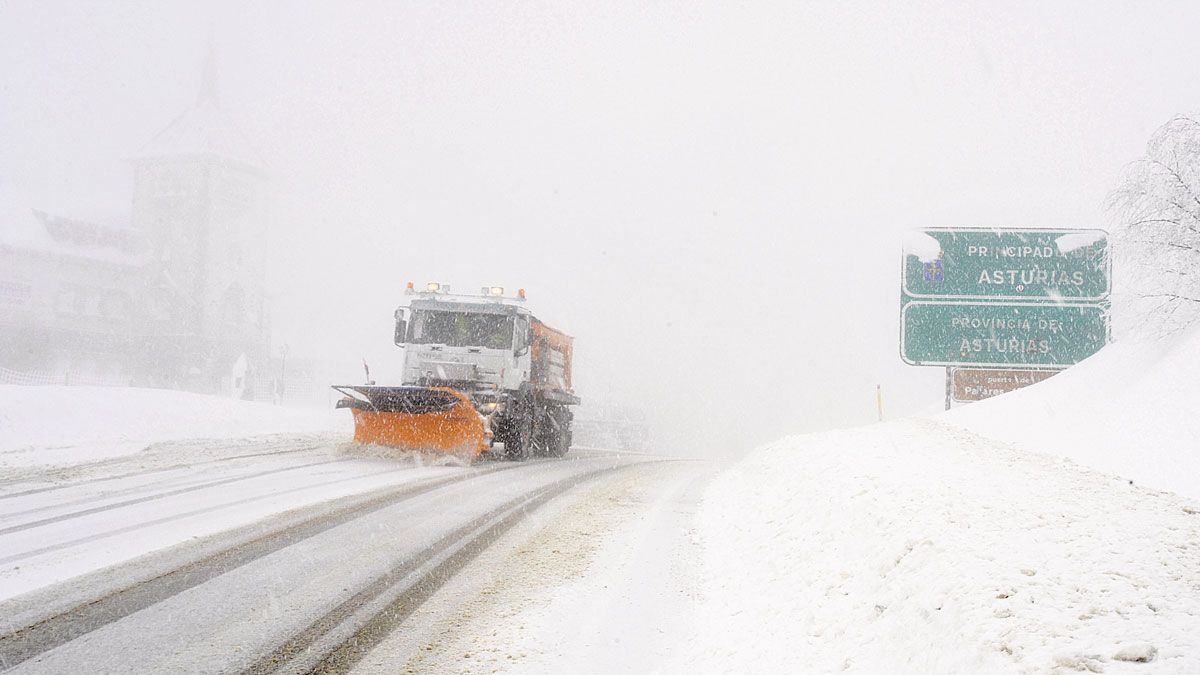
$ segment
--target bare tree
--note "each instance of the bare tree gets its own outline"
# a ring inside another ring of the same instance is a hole
[[[1131,324],[1140,325],[1157,333],[1173,332],[1186,327],[1200,318],[1200,121],[1190,116],[1177,116],[1155,131],[1148,144],[1146,156],[1127,166],[1117,189],[1110,195],[1109,206],[1117,221],[1114,244],[1118,275],[1118,288],[1129,305]]]

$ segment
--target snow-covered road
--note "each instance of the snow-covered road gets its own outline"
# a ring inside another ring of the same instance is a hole
[[[643,673],[667,668],[682,658],[681,650],[688,648],[698,606],[699,552],[691,526],[697,502],[717,467],[708,462],[672,461],[651,464],[559,497],[517,527],[428,600],[402,630],[394,633],[355,665],[354,674],[511,672],[516,673]]]
[[[334,446],[301,445],[301,451],[261,454],[272,446],[242,445],[242,449],[255,451],[214,461],[162,469],[129,470],[123,466],[106,475],[50,486],[39,482],[11,483],[0,489],[0,600],[185,542],[220,533],[294,508],[461,471],[452,467],[420,467],[408,462],[359,459],[339,455]]]
[[[426,466],[412,459],[376,459],[348,456],[332,446],[265,454],[245,445],[242,455],[186,466],[132,470],[127,466],[55,486],[39,478],[5,484],[0,493],[0,661],[18,672],[304,670],[319,665],[339,669],[356,661],[441,583],[534,508],[581,483],[650,463],[651,458],[581,450],[564,460],[521,463],[483,462],[472,467]]]

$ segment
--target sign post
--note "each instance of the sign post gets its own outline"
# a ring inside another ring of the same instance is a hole
[[[952,381],[951,368],[946,366],[945,389],[945,410],[950,410],[952,402]]]
[[[906,238],[902,266],[901,318],[901,358],[909,364],[946,367],[946,406],[954,400],[979,400],[955,397],[953,369],[983,368],[1012,370],[1065,368],[1095,353],[1108,342],[1108,298],[1110,291],[1110,267],[1106,233],[1101,230],[934,228],[911,232]],[[992,385],[973,388],[997,393],[1007,386],[998,380]],[[1027,378],[1008,378],[1015,388],[1031,383]]]

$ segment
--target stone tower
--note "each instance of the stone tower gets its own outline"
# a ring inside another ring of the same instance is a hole
[[[265,302],[265,271],[267,248],[267,166],[220,105],[215,52],[210,35],[197,101],[145,145],[133,160],[135,170],[132,223],[146,238],[149,259],[142,320],[148,344],[142,379],[148,384],[243,396],[251,394],[255,372],[265,368],[269,339]]]

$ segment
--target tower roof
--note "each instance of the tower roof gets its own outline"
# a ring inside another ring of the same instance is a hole
[[[213,38],[210,32],[201,80],[201,84],[195,104],[172,121],[169,125],[150,140],[136,155],[137,159],[189,156],[217,157],[236,161],[260,170],[268,168],[266,162],[224,110],[220,108],[215,48]]]
[[[218,87],[215,42],[214,32],[210,29],[201,80],[201,84],[197,99],[197,107],[208,100],[219,106],[219,91]]]

